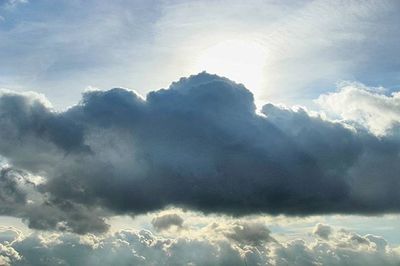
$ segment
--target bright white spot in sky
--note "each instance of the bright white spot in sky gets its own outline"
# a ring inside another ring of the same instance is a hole
[[[204,50],[198,57],[196,68],[199,71],[206,70],[210,73],[214,73],[222,76],[229,77],[230,79],[243,84],[256,95],[262,89],[264,81],[264,74],[263,70],[267,57],[266,49],[261,45],[255,41],[237,40],[226,40],[210,47]]]

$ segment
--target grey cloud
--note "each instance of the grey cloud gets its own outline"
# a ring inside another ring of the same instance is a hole
[[[151,223],[156,230],[160,231],[168,229],[173,226],[177,226],[175,227],[180,228],[183,226],[183,222],[184,222],[183,218],[176,214],[163,214],[165,215],[158,216],[154,218],[153,219]]]
[[[23,181],[19,173],[10,168],[0,168],[0,198],[1,208],[0,206],[1,213],[8,213],[14,210],[14,206],[26,203],[26,194],[19,188],[18,183],[19,181]]]
[[[385,252],[388,247],[388,244],[386,240],[382,237],[368,234],[364,237],[370,241],[368,242],[374,243],[376,247],[376,251],[377,250],[380,252]]]
[[[321,224],[319,222],[314,229],[313,234],[314,234],[324,239],[328,239],[331,233],[332,233],[332,229],[329,225]]]
[[[38,185],[34,183],[26,172],[8,167],[2,167],[0,170],[0,201],[1,205],[0,210],[1,215],[9,215],[20,218],[28,223],[28,227],[45,230],[49,230],[73,231],[79,233],[84,233],[88,231],[97,232],[103,232],[107,230],[109,226],[105,222],[104,218],[98,217],[95,210],[90,210],[86,206],[69,201],[65,201],[49,200],[46,193],[42,194]]]
[[[50,201],[46,201],[41,204],[33,206],[26,205],[21,214],[21,218],[26,221],[29,227],[32,228],[42,230],[49,230],[72,231],[81,234],[88,232],[100,233],[108,230],[109,226],[103,217],[105,212],[99,212],[95,209],[89,208],[81,204],[77,204],[67,200],[58,201],[54,200]]]
[[[233,225],[231,229],[227,232],[225,234],[228,238],[237,242],[241,244],[253,245],[257,246],[262,245],[268,242],[274,242],[275,240],[270,235],[270,231],[264,223],[250,222],[243,222],[241,223],[237,223]]]
[[[80,103],[63,112],[54,112],[39,96],[32,94],[26,95],[4,92],[0,98],[0,127],[5,129],[0,132],[0,152],[14,167],[45,177],[45,182],[34,187],[44,198],[40,217],[50,217],[42,223],[35,223],[32,214],[27,218],[31,226],[40,229],[66,227],[71,231],[81,232],[106,230],[103,217],[119,214],[137,214],[162,209],[170,205],[213,213],[240,215],[260,213],[299,215],[330,213],[383,213],[399,211],[398,177],[400,141],[392,136],[377,137],[366,130],[353,130],[343,123],[334,123],[310,114],[302,109],[297,110],[287,109],[268,104],[262,108],[263,115],[256,114],[253,96],[246,88],[227,79],[205,73],[201,73],[171,84],[170,88],[152,92],[144,99],[131,91],[123,89],[85,92]]]

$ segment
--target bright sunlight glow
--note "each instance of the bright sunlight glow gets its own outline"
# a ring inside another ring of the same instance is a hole
[[[254,41],[234,40],[226,40],[204,50],[198,57],[196,68],[201,71],[204,70],[210,73],[214,73],[219,75],[224,76],[243,84],[255,94],[262,90],[262,86],[264,82],[264,73],[263,69],[266,61],[266,52],[264,47]]]

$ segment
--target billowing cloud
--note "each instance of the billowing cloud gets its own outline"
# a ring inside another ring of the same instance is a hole
[[[376,213],[399,212],[400,186],[398,181],[400,141],[392,135],[376,136],[366,128],[355,128],[344,123],[332,122],[301,109],[294,110],[268,104],[263,107],[261,115],[256,113],[253,96],[244,86],[218,76],[203,73],[176,81],[169,88],[149,93],[145,99],[131,91],[123,89],[85,92],[80,103],[63,112],[55,112],[39,94],[21,94],[5,91],[0,95],[0,153],[12,167],[28,174],[42,177],[43,181],[33,185],[33,193],[40,199],[34,204],[22,201],[17,204],[24,205],[17,214],[10,210],[12,215],[26,219],[31,227],[42,229],[59,229],[80,232],[107,230],[104,218],[117,214],[138,214],[162,209],[171,205],[211,213],[241,215],[262,213],[296,215],[332,213]]]
[[[398,265],[400,261],[400,254],[386,243],[385,239],[378,236],[368,235],[361,235],[342,229],[331,228],[332,234],[329,240],[312,237],[306,240],[302,238],[291,240],[255,242],[249,242],[247,237],[233,239],[218,230],[210,231],[206,234],[193,236],[189,235],[173,237],[165,237],[157,235],[147,230],[124,230],[99,236],[89,234],[84,236],[68,233],[51,234],[47,233],[35,233],[24,235],[12,228],[3,228],[0,232],[0,239],[9,239],[0,243],[0,261],[5,265],[111,265],[250,265],[367,265]],[[248,227],[249,223],[233,224],[231,230],[235,231],[237,226]],[[229,224],[215,226],[229,229]]]
[[[331,226],[319,223],[318,223],[314,229],[313,233],[318,236],[324,239],[328,239],[330,235],[332,232]]]
[[[389,134],[394,130],[398,129],[400,124],[400,92],[394,92],[387,95],[383,89],[376,88],[372,90],[360,84],[349,84],[339,89],[338,92],[331,93],[320,96],[317,101],[321,106],[324,109],[332,113],[340,118],[349,122],[357,123],[359,126],[366,127],[372,132],[377,135],[384,135]]]
[[[166,214],[155,217],[152,221],[152,224],[155,229],[160,231],[168,229],[171,227],[176,226],[174,227],[180,228],[183,226],[183,222],[184,222],[183,218],[181,217],[177,214],[173,213],[174,214]]]
[[[245,223],[241,222],[239,223],[234,223],[232,227],[232,224],[229,229],[223,234],[230,239],[242,244],[247,244],[256,246],[264,244],[268,242],[275,241],[270,235],[270,231],[269,230],[264,223],[251,222]]]
[[[92,211],[82,204],[78,204],[71,201],[57,201],[49,200],[47,194],[40,191],[37,178],[28,174],[28,173],[11,168],[5,167],[0,169],[0,201],[1,205],[0,210],[1,215],[9,215],[21,218],[26,221],[30,227],[43,230],[51,229],[55,229],[63,231],[67,230],[71,230],[75,232],[82,233],[89,231],[96,232],[103,232],[107,230],[109,226],[105,223],[104,219],[96,215],[96,211]]]

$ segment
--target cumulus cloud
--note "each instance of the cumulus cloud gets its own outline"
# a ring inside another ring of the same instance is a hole
[[[26,196],[24,192],[19,189],[18,182],[23,181],[20,176],[18,172],[14,172],[12,169],[4,168],[0,168],[0,195],[1,209],[0,207],[2,213],[6,213],[12,210],[15,205],[24,204],[26,203]]]
[[[21,218],[28,223],[29,227],[45,230],[50,229],[55,229],[63,231],[71,231],[83,233],[88,231],[97,232],[107,231],[108,227],[103,218],[98,217],[95,211],[90,211],[86,206],[69,201],[52,201],[48,199],[46,193],[40,193],[40,179],[25,172],[20,170],[7,167],[2,167],[0,170],[0,204],[1,202],[0,213],[3,215],[9,215]]]
[[[268,242],[275,241],[270,235],[270,231],[264,223],[256,222],[246,222],[248,223],[241,222],[237,222],[230,226],[228,230],[223,234],[230,239],[242,244],[247,244],[256,246],[264,244]]]
[[[324,239],[328,239],[330,234],[332,233],[332,230],[330,226],[324,224],[318,223],[314,229],[313,234],[314,234]]]
[[[124,230],[99,236],[89,234],[84,236],[68,233],[51,234],[47,233],[34,233],[21,236],[18,231],[14,235],[19,236],[10,241],[0,241],[0,259],[6,265],[111,265],[236,265],[358,265],[398,265],[400,261],[400,255],[380,237],[369,235],[364,236],[341,229],[331,228],[332,234],[329,240],[317,238],[274,241],[254,242],[248,241],[249,237],[241,237],[234,239],[217,230],[200,235],[193,236],[163,237],[146,230]],[[245,228],[253,223],[244,223],[218,225],[218,227],[231,228],[234,232],[239,224]],[[9,238],[12,228],[0,230],[0,239]],[[210,238],[208,234],[213,234]]]
[[[270,104],[264,105],[261,116],[256,113],[253,96],[244,86],[214,75],[202,73],[174,82],[168,89],[151,92],[144,99],[132,91],[121,89],[85,92],[81,102],[65,111],[57,112],[38,94],[21,94],[5,91],[0,95],[0,153],[16,170],[44,178],[42,183],[34,185],[34,192],[40,200],[34,205],[18,202],[24,206],[18,214],[10,211],[12,215],[26,219],[31,227],[42,229],[59,229],[81,233],[108,230],[104,218],[117,214],[138,214],[162,209],[171,205],[211,213],[242,215],[260,213],[298,215],[329,213],[376,213],[399,212],[399,185],[398,181],[400,141],[391,135],[376,136],[367,130],[355,129],[343,123],[329,121],[319,116],[311,115],[304,109],[288,109]]]
[[[382,90],[383,89],[372,89],[359,84],[349,84],[341,88],[336,92],[322,95],[316,100],[322,108],[344,120],[357,123],[358,126],[365,127],[375,134],[380,136],[385,135],[400,125],[400,92],[394,92],[386,96]]]
[[[168,229],[173,226],[180,228],[183,226],[183,222],[184,222],[183,218],[181,217],[177,214],[166,214],[158,216],[154,218],[153,219],[151,223],[156,230],[160,231]]]

